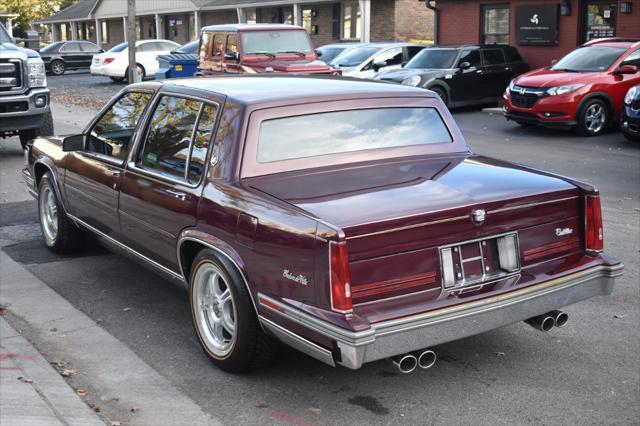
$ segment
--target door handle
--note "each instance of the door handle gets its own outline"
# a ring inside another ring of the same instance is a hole
[[[107,173],[113,177],[117,177],[121,176],[122,172],[122,171],[115,169],[107,169]]]
[[[510,71],[511,69],[511,67],[505,67],[506,72],[507,71]]]
[[[169,189],[166,189],[165,192],[173,197],[183,201],[185,201],[187,197],[187,194],[183,192],[178,191]]]
[[[477,74],[481,74],[484,72],[481,70],[477,70],[476,72]]]

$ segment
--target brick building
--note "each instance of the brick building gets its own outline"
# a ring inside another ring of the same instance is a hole
[[[137,37],[141,39],[158,38],[170,39],[180,43],[185,43],[196,38],[202,26],[232,23],[286,23],[300,25],[306,29],[315,45],[345,41],[420,41],[427,42],[433,40],[433,12],[418,0],[191,0],[136,0]],[[52,16],[37,23],[51,27],[52,41],[79,39],[92,40],[104,48],[109,48],[126,40],[126,0],[80,0],[72,5]]]
[[[532,67],[542,67],[572,50],[577,46],[593,38],[614,36],[619,37],[640,39],[640,0],[469,0],[437,0],[438,43],[443,44],[480,43],[507,43],[516,47]]]

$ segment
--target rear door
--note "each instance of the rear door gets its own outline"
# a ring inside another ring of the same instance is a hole
[[[501,95],[504,90],[508,85],[511,77],[511,69],[509,65],[505,63],[505,58],[502,49],[498,48],[489,48],[487,49],[481,49],[483,60],[483,98],[496,98]]]
[[[82,52],[82,58],[80,66],[83,67],[90,67],[92,59],[94,54],[99,54],[100,50],[97,45],[89,42],[80,42],[80,48]]]
[[[82,67],[84,55],[80,48],[80,42],[68,42],[61,47],[60,52],[66,64],[67,68],[77,68]]]
[[[120,231],[118,217],[118,195],[125,164],[133,137],[139,120],[152,97],[152,92],[132,91],[124,94],[110,105],[90,126],[86,135],[85,150],[70,152],[66,161],[65,187],[69,210],[74,216],[112,238],[119,239]]]
[[[176,250],[178,237],[183,229],[194,226],[206,171],[206,161],[217,118],[219,107],[216,103],[176,94],[166,94],[158,97],[149,116],[149,120],[123,177],[119,206],[120,221],[126,244],[140,253],[172,269],[177,270]]]

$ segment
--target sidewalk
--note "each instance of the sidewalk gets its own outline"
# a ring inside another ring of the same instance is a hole
[[[4,318],[0,317],[0,426],[73,425],[104,425],[97,415],[89,408],[65,381],[31,344],[6,322]]]

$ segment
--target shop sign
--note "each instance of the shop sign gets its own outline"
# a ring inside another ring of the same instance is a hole
[[[519,5],[515,6],[515,11],[516,39],[518,45],[558,45],[559,4],[550,3],[552,4],[537,4]]]

